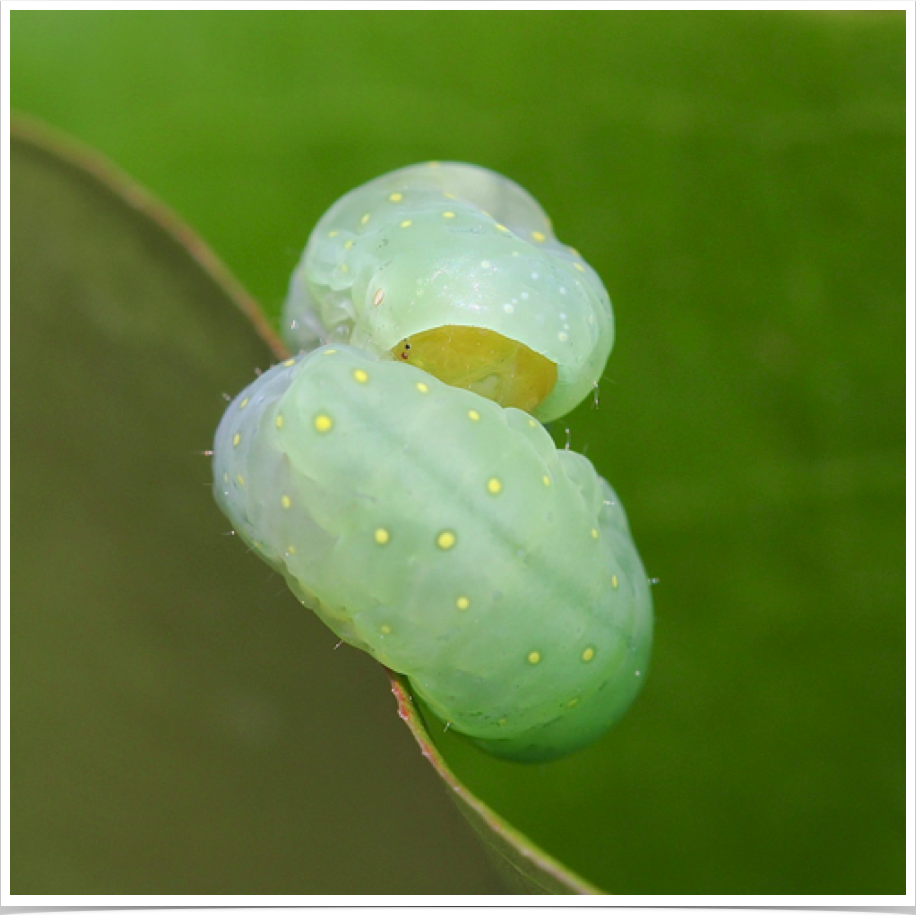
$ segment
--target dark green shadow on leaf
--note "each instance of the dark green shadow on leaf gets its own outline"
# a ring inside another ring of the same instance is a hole
[[[12,629],[12,891],[17,894],[498,893],[501,889],[486,859],[393,714],[383,671],[360,652],[334,649],[334,637],[234,540],[210,495],[207,450],[227,392],[235,392],[282,352],[254,306],[203,245],[149,197],[97,158],[72,149],[33,125],[18,122],[12,142],[12,380],[12,521],[16,531]]]

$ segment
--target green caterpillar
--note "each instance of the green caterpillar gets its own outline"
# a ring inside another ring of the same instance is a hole
[[[359,245],[337,246],[350,215],[381,217],[359,197],[372,187],[416,204],[392,218],[422,223],[436,214],[428,195],[447,174],[449,194],[470,196],[517,227],[546,224],[546,217],[517,185],[471,166],[405,168],[343,198],[319,224],[293,282],[286,313],[290,329],[308,351],[265,372],[230,404],[217,430],[213,461],[215,498],[240,536],[285,577],[296,596],[343,639],[408,677],[414,690],[441,719],[491,753],[522,761],[557,758],[593,741],[624,713],[644,681],[652,642],[652,607],[647,580],[617,496],[584,456],[557,448],[539,421],[515,403],[544,407],[549,415],[575,388],[590,389],[604,361],[570,382],[558,401],[564,366],[535,348],[535,334],[516,340],[505,324],[465,325],[449,309],[445,291],[425,300],[434,312],[424,327],[409,324],[397,299],[418,285],[408,266],[434,261],[432,228],[417,239],[424,256],[395,245],[382,227],[374,243],[391,253],[391,263],[360,266]],[[610,307],[596,278],[578,298],[583,313],[572,349],[581,352],[610,345],[609,336],[591,335],[588,314],[610,335]],[[383,339],[365,301],[382,275],[392,277],[397,252],[399,281],[383,286],[396,327]],[[462,244],[468,243],[475,263],[490,230],[440,237],[454,271],[463,263]],[[519,291],[534,289],[509,271],[499,297],[524,302]],[[346,264],[367,277],[329,292],[336,272]],[[477,294],[490,295],[494,286],[481,284]],[[548,286],[538,307],[550,307]],[[540,327],[520,314],[520,326]]]

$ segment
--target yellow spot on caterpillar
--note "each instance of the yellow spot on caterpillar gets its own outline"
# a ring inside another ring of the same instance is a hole
[[[284,423],[284,419],[282,414],[278,414],[275,420],[275,426],[279,429],[283,427]]]
[[[373,298],[373,305],[377,307],[381,304],[385,297],[385,291],[382,289],[378,289],[375,294]]]
[[[365,226],[370,219],[371,214],[367,213],[362,216],[360,221],[360,225]]]
[[[441,163],[437,160],[432,160],[427,163],[427,166],[432,168],[439,167]]]
[[[332,238],[336,237],[339,233],[339,231],[337,230],[333,230],[328,233],[328,237]]]
[[[348,273],[350,268],[347,264],[341,264],[339,267],[340,272],[343,273]]]
[[[408,219],[403,221],[399,224],[401,228],[407,228],[411,226],[413,221]]]
[[[573,266],[579,271],[584,273],[585,272],[585,268],[583,267],[581,263],[576,262]]]
[[[595,656],[595,649],[592,647],[587,647],[583,652],[581,656],[584,662],[590,662]]]
[[[617,576],[613,575],[611,579],[611,582],[612,586],[615,590],[617,589],[619,585],[619,581]]]
[[[504,225],[496,222],[495,227],[498,231],[505,233],[509,233],[510,230]]]
[[[487,489],[490,494],[497,495],[502,491],[502,483],[498,478],[494,477],[488,480],[487,485]]]
[[[368,373],[361,369],[355,369],[352,374],[354,379],[360,384],[364,384],[368,382],[369,378]]]
[[[548,488],[551,484],[551,481],[549,476],[545,475],[542,478],[543,485]]]
[[[396,192],[389,195],[388,200],[392,202],[400,202],[403,198],[403,194]]]
[[[290,367],[295,364],[295,360],[294,358],[290,358],[281,363],[283,367]]]
[[[456,601],[456,605],[459,610],[464,610],[468,609],[470,603],[469,599],[465,596],[460,596]]]
[[[546,236],[544,233],[537,231],[532,231],[531,236],[535,242],[541,243],[546,240]]]
[[[451,200],[455,200],[458,198],[453,194],[448,192],[444,192],[443,195],[446,198]]]
[[[444,219],[451,219],[455,217],[455,213],[451,211],[446,211],[442,213]]]
[[[380,545],[384,545],[388,543],[390,539],[390,535],[389,531],[383,528],[379,528],[375,530],[374,535],[375,542]]]
[[[328,349],[324,351],[323,355],[327,356],[328,355],[336,354],[338,352],[334,349]]]
[[[291,505],[291,500],[289,496],[284,494],[281,498],[281,503],[284,509],[289,509]]]
[[[224,482],[227,483],[229,482],[229,477],[228,472],[224,472],[223,477]]]
[[[247,396],[240,402],[239,407],[239,409],[244,409],[248,404],[250,400]]]
[[[296,550],[294,545],[289,545],[287,548],[287,553],[291,555],[295,554]]]
[[[344,248],[347,250],[351,249],[354,245],[355,244],[354,240],[350,239],[349,239],[344,242]]]
[[[233,447],[237,447],[241,440],[241,436],[240,433],[236,433],[233,437],[232,441]]]
[[[501,718],[497,721],[497,725],[501,727],[503,726],[507,723],[507,719],[505,717]]]
[[[384,623],[380,628],[380,632],[385,635],[391,634],[392,630],[390,626]]]
[[[528,418],[528,423],[529,427],[534,428],[536,428],[537,424],[537,422],[532,418]]]
[[[416,389],[421,393],[428,393],[429,387],[425,383],[421,382],[416,382]]]
[[[575,257],[579,258],[581,256],[578,250],[575,248],[571,246],[567,246],[568,251]]]
[[[537,651],[532,651],[528,654],[527,659],[528,663],[534,665],[538,664],[541,660],[541,654]]]
[[[438,536],[436,542],[438,547],[443,550],[450,550],[456,543],[456,535],[451,531],[443,531]]]
[[[570,700],[566,704],[566,708],[573,708],[581,701],[577,697]]]
[[[480,420],[480,415],[478,411],[472,409],[468,411],[468,416],[472,421],[476,422]]]
[[[314,429],[320,433],[327,433],[333,426],[333,421],[327,414],[319,414],[314,421]]]
[[[597,528],[592,528],[591,530],[591,534],[592,538],[597,540],[599,537],[599,532]]]
[[[244,479],[241,474],[237,475],[236,480],[239,486],[244,486]]]

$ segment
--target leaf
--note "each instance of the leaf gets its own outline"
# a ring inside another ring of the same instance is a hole
[[[490,867],[392,714],[381,669],[357,651],[334,651],[334,637],[230,537],[210,494],[207,449],[224,404],[220,392],[236,390],[283,352],[256,307],[203,244],[159,204],[97,157],[74,149],[35,125],[17,121],[12,142],[12,364],[12,520],[17,533],[12,616],[12,891],[18,894],[205,893],[483,893],[500,891]]]

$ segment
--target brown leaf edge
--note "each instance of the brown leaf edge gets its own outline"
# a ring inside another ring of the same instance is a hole
[[[255,300],[196,232],[171,210],[101,153],[31,115],[20,112],[10,112],[10,140],[34,146],[61,159],[72,167],[88,174],[131,207],[155,223],[196,261],[252,323],[255,329],[279,360],[288,358],[289,352]]]
[[[391,682],[392,691],[397,701],[399,715],[413,735],[422,753],[448,787],[451,795],[509,882],[519,888],[519,892],[535,892],[547,894],[606,895],[603,891],[578,876],[540,848],[525,835],[511,825],[472,793],[452,771],[432,740],[421,712],[413,698],[408,678],[386,669]]]
[[[34,146],[60,158],[71,166],[89,175],[130,206],[156,224],[194,259],[250,321],[256,331],[279,360],[287,359],[290,353],[255,300],[196,232],[180,219],[175,213],[101,153],[29,114],[12,112],[10,118],[10,140]],[[423,755],[442,779],[459,808],[474,829],[508,882],[522,893],[603,895],[602,891],[583,880],[537,846],[473,794],[452,771],[432,741],[419,708],[414,701],[406,677],[387,669],[399,715],[414,737]]]

